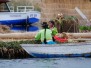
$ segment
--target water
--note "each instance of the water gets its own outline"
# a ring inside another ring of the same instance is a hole
[[[0,68],[90,68],[91,66],[91,58],[58,58],[52,59],[54,58],[50,59],[41,59],[35,58],[37,59],[19,59],[5,60],[0,60]]]
[[[31,32],[39,30],[39,27],[35,26],[26,26],[28,27],[24,26],[13,26],[11,29],[11,30],[16,32],[17,31],[29,31],[27,32],[31,31]]]

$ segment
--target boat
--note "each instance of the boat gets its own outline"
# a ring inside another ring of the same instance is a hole
[[[54,58],[69,57],[91,57],[91,43],[65,43],[61,44],[56,44],[52,45],[48,44],[50,45],[46,44],[21,44],[21,46],[27,53],[35,58]]]
[[[0,24],[5,25],[18,25],[31,24],[38,22],[39,22],[40,18],[40,12],[36,11],[22,12],[12,12],[10,11],[10,7],[9,7],[7,2],[9,2],[9,0],[0,0]]]

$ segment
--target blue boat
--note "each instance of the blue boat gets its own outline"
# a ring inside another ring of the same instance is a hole
[[[32,24],[36,22],[39,22],[41,14],[39,13],[41,12],[35,11],[32,11],[28,12],[28,16],[27,14],[28,18],[28,23]]]
[[[91,57],[91,43],[64,43],[62,44],[49,45],[47,44],[21,44],[22,47],[27,53],[36,58],[53,58],[68,57]]]
[[[10,12],[9,6],[8,6],[7,2],[10,2],[7,0],[0,0],[0,8],[4,7],[2,8],[4,9],[0,9],[0,24],[9,25],[19,25],[28,24],[32,24],[38,22],[39,22],[41,14],[39,14],[41,13],[37,11],[23,12]]]

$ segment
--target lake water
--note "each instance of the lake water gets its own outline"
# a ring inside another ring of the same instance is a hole
[[[35,58],[31,58],[29,59],[19,59],[5,60],[1,59],[0,62],[0,68],[91,68],[91,58],[57,58],[43,59]]]

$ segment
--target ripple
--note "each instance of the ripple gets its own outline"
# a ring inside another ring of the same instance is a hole
[[[48,58],[50,59],[47,58],[43,59],[39,58],[35,58],[33,59],[18,59],[14,60],[16,59],[10,60],[0,60],[0,68],[90,68],[91,66],[91,58]]]

